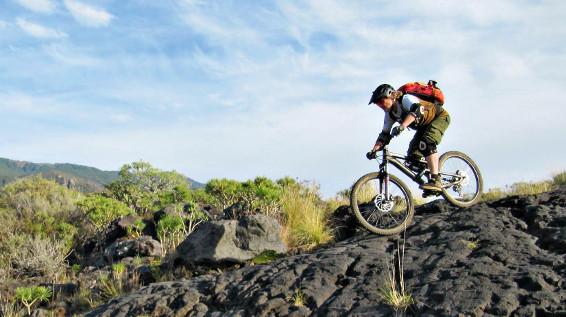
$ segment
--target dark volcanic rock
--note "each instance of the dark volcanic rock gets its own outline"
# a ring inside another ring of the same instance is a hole
[[[468,209],[459,209],[440,203],[436,213],[431,205],[423,206],[424,215],[418,208],[414,223],[404,236],[381,237],[364,233],[307,254],[300,254],[278,260],[269,265],[248,266],[216,276],[206,275],[183,281],[152,284],[132,294],[114,300],[92,311],[88,316],[352,316],[396,316],[394,311],[384,300],[380,291],[387,287],[388,273],[401,255],[406,288],[416,301],[406,314],[414,316],[566,316],[566,270],[563,231],[566,214],[566,190],[560,189],[548,194],[536,196],[510,198],[490,204],[480,204]],[[301,294],[304,305],[297,305]],[[398,243],[402,249],[397,252]]]
[[[206,222],[198,226],[196,230],[192,233],[177,247],[176,252],[178,257],[183,263],[192,264],[196,263],[205,264],[242,263],[252,259],[263,251],[272,250],[278,253],[286,253],[287,249],[280,236],[281,228],[277,221],[273,218],[258,214],[258,215],[247,216],[243,217],[239,220],[223,220]]]
[[[161,244],[157,241],[148,236],[141,236],[141,237],[131,240],[116,241],[105,250],[105,255],[109,263],[126,257],[141,256],[161,256]]]

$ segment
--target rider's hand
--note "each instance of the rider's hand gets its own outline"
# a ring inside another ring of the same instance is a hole
[[[370,151],[366,153],[366,157],[368,160],[375,159],[376,157],[376,151],[372,150],[373,151]]]
[[[394,127],[390,133],[392,137],[395,137],[401,134],[405,129],[405,127],[401,125]]]

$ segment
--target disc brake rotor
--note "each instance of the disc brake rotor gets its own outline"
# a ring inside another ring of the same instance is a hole
[[[377,210],[383,213],[387,213],[393,210],[394,205],[394,201],[391,199],[386,199],[384,194],[380,194],[376,196],[374,200],[374,204]]]

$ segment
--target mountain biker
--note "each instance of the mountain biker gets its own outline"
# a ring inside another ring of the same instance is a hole
[[[431,174],[429,181],[421,185],[421,189],[435,192],[442,191],[439,173],[439,155],[437,151],[437,147],[450,123],[450,117],[447,111],[439,104],[423,100],[411,94],[405,94],[396,90],[390,84],[381,84],[374,91],[368,104],[375,104],[385,111],[383,127],[371,151],[366,154],[368,159],[375,158],[376,152],[389,143],[392,137],[397,136],[408,128],[415,129],[416,133],[410,143],[407,153],[407,161],[414,165],[420,165],[420,160],[424,155]],[[392,127],[396,121],[398,126]]]

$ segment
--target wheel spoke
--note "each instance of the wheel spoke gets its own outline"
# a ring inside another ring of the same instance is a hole
[[[367,228],[376,233],[389,234],[399,232],[404,224],[406,225],[412,219],[413,211],[413,205],[410,201],[411,197],[405,185],[400,185],[398,179],[390,178],[387,184],[388,192],[386,197],[384,190],[385,187],[384,180],[375,173],[374,177],[366,179],[357,183],[353,190],[353,208],[359,221]]]
[[[446,157],[443,161],[440,168],[440,173],[442,176],[442,185],[445,197],[454,202],[460,204],[465,205],[473,203],[478,198],[481,187],[481,180],[475,167],[463,155],[451,154]]]

